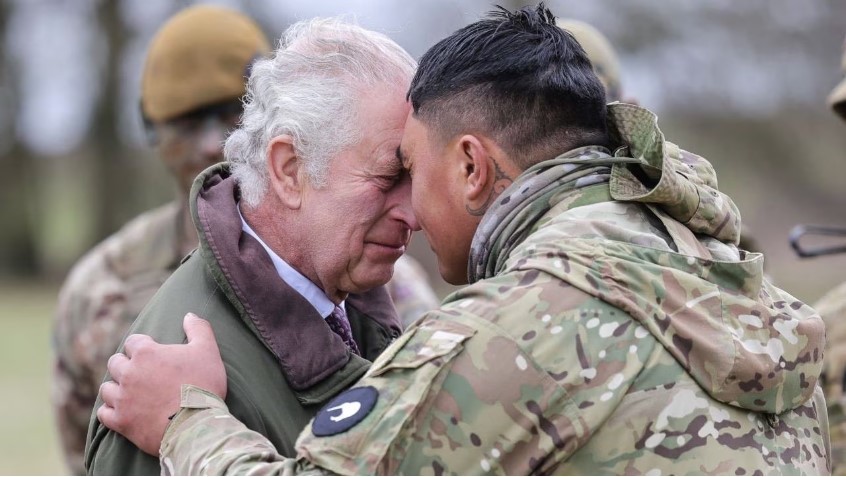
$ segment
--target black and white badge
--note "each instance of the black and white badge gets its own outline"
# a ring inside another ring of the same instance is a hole
[[[370,412],[376,404],[379,393],[373,386],[368,386],[349,389],[334,398],[320,410],[316,416],[312,425],[312,431],[315,436],[320,437],[332,436],[346,431],[362,421]]]

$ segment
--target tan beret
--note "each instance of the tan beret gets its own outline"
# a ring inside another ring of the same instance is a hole
[[[169,120],[197,109],[225,101],[240,98],[244,93],[249,67],[256,58],[269,52],[270,46],[264,34],[254,21],[235,11],[217,6],[201,5],[184,9],[168,21],[157,33],[150,44],[141,82],[141,102],[142,110],[147,119],[155,122]]]

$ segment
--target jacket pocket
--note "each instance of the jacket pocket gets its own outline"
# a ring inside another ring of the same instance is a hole
[[[416,369],[429,362],[454,353],[461,350],[463,342],[475,334],[475,330],[465,325],[453,322],[425,322],[398,341],[391,351],[383,354],[384,359],[377,359],[370,369],[369,376],[378,377],[392,370],[409,369]]]
[[[463,351],[463,343],[477,332],[474,328],[456,322],[443,320],[431,320],[420,324],[403,335],[376,360],[367,374],[355,387],[373,386],[379,395],[369,415],[356,425],[343,433],[327,437],[316,437],[310,433],[298,443],[298,450],[305,450],[312,463],[335,472],[369,475],[376,473],[393,473],[404,456],[404,447],[401,434],[425,402],[439,393],[444,379],[449,372],[449,363]]]

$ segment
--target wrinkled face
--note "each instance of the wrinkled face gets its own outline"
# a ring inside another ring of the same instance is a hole
[[[413,230],[419,230],[410,205],[410,180],[396,156],[409,106],[405,100],[403,88],[382,86],[362,95],[357,120],[361,128],[361,140],[331,159],[328,172],[328,184],[316,189],[306,182],[301,209],[309,256],[308,261],[314,269],[309,275],[316,276],[328,294],[334,286],[340,291],[350,293],[361,292],[388,282],[392,275],[394,263],[405,251]]]
[[[480,219],[469,213],[465,204],[464,196],[466,172],[465,162],[455,155],[461,151],[452,144],[438,140],[422,122],[409,113],[406,123],[401,146],[398,154],[412,178],[412,202],[415,215],[438,259],[439,272],[447,283],[457,285],[466,284],[469,252],[473,236]]]
[[[160,157],[172,175],[177,179],[180,191],[188,193],[195,177],[206,168],[223,160],[223,143],[228,135],[237,125],[242,112],[240,100],[234,100],[198,110],[175,119],[154,124],[155,143]]]

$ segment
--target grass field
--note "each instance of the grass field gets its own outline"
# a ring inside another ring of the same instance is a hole
[[[50,331],[57,291],[55,287],[30,283],[0,283],[0,321],[2,328],[0,335],[0,387],[2,394],[0,409],[1,430],[0,435],[0,474],[51,475],[66,473],[60,452],[50,400]]]

